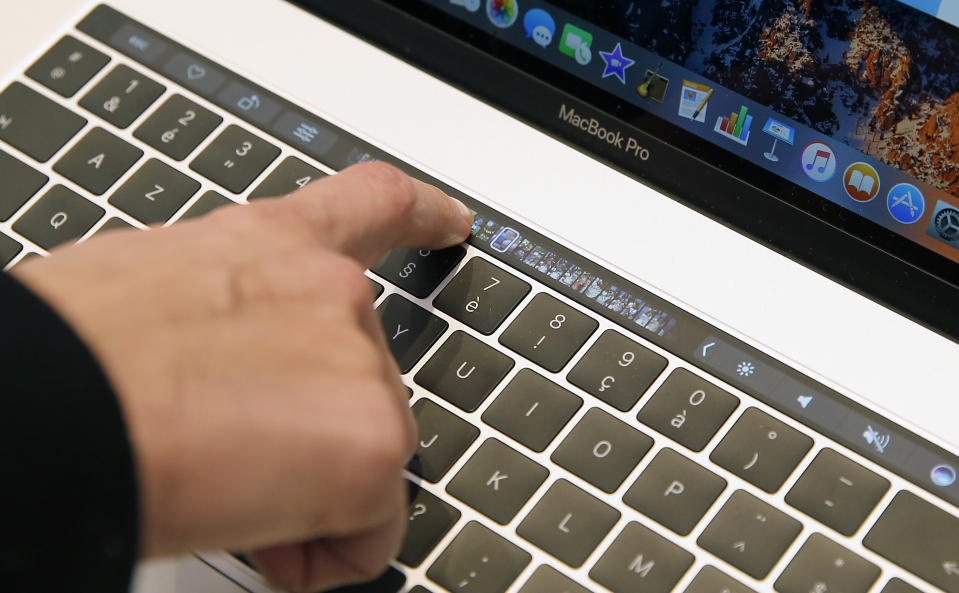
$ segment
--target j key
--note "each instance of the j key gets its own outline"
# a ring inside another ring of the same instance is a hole
[[[236,194],[243,192],[280,154],[280,149],[255,135],[238,126],[230,125],[191,163],[190,168],[216,183]]]
[[[653,445],[652,439],[598,408],[594,408],[588,411],[557,448],[551,458],[554,462],[591,483],[605,492],[614,492]]]
[[[744,412],[710,456],[711,460],[769,493],[777,491],[810,449],[813,443],[812,439],[754,407]]]
[[[86,124],[86,120],[22,84],[15,82],[0,94],[0,138],[38,161],[44,162],[48,160],[71,138]]]
[[[536,570],[519,591],[519,593],[591,593],[589,590],[564,575],[548,565],[541,565]]]
[[[415,382],[435,394],[466,411],[475,411],[491,392],[514,366],[514,360],[461,331],[452,334],[415,376]]]
[[[487,439],[453,478],[447,487],[448,492],[495,521],[504,525],[510,521],[548,476],[548,470],[494,439]]]
[[[697,541],[700,546],[756,579],[763,579],[782,556],[801,531],[801,523],[744,491],[735,492],[706,528]]]
[[[54,170],[96,195],[102,195],[125,173],[130,169],[143,154],[141,150],[101,128],[93,128],[55,164]]]
[[[305,186],[313,181],[326,176],[324,172],[295,157],[291,156],[284,159],[268,177],[252,191],[247,199],[252,200],[263,198],[284,196]]]
[[[684,369],[676,369],[656,391],[652,397],[639,412],[638,419],[645,424],[693,451],[702,451],[739,404],[739,400],[734,396],[705,380]]]
[[[548,370],[555,372],[560,371],[585,342],[598,326],[598,322],[588,316],[542,292],[534,298],[504,332],[500,338],[502,344]]]
[[[880,568],[820,534],[814,533],[809,538],[775,583],[775,590],[781,593],[807,593],[811,591],[840,591],[844,593],[867,593],[880,575]]]
[[[530,285],[481,258],[473,258],[463,267],[434,300],[433,304],[438,309],[485,335],[492,334],[530,291]]]
[[[14,230],[49,251],[61,244],[75,241],[91,229],[104,214],[103,209],[65,187],[58,185],[52,188],[26,211],[13,225]]]
[[[391,294],[376,308],[387,339],[388,346],[402,373],[407,373],[442,335],[448,327],[448,323],[433,315],[421,307],[396,294]]]
[[[907,491],[900,491],[864,539],[865,546],[899,565],[907,570],[949,593],[959,593],[959,518],[940,509]]]
[[[405,584],[406,578],[402,572],[390,566],[385,573],[373,581],[345,586],[336,589],[330,590],[326,593],[399,593]]]
[[[480,524],[476,522],[470,522],[462,530],[426,573],[429,578],[448,590],[466,593],[504,593],[530,562],[531,555]]]
[[[691,554],[640,524],[634,522],[627,525],[589,574],[592,579],[616,593],[669,593],[692,565],[694,558]]]
[[[71,97],[88,81],[109,62],[109,57],[72,37],[66,35],[33,64],[26,72],[27,76],[65,97]]]
[[[135,130],[134,136],[159,151],[176,160],[183,160],[205,139],[209,136],[222,121],[220,116],[179,95],[175,95],[168,99]]]
[[[480,434],[477,428],[427,399],[420,399],[411,408],[419,430],[418,434],[417,449],[409,469],[427,481],[435,483],[440,480]]]
[[[5,152],[0,151],[0,179],[3,185],[0,191],[0,221],[6,221],[34,195],[40,190],[49,178]]]
[[[705,566],[696,576],[687,588],[684,593],[756,593],[754,590],[744,585],[712,566]]]
[[[913,586],[898,578],[893,578],[885,586],[880,593],[923,593],[921,590]]]
[[[522,369],[510,382],[484,412],[482,417],[483,421],[536,452],[543,451],[582,405],[582,400],[575,395],[528,369]]]
[[[403,249],[395,250],[387,254],[371,271],[419,298],[424,298],[433,292],[465,255],[465,250],[460,245],[441,250]]]
[[[851,536],[856,532],[890,487],[889,481],[829,449],[824,449],[817,456],[785,497],[786,502],[846,536]]]
[[[624,496],[625,503],[681,535],[688,535],[699,522],[725,488],[727,481],[670,449],[663,449],[646,468]]]
[[[158,160],[152,159],[145,164],[110,197],[109,203],[124,211],[145,224],[164,223],[191,198],[200,187],[199,183]]]
[[[15,257],[19,254],[23,247],[20,243],[4,234],[0,234],[0,268],[4,267]]]
[[[195,202],[186,211],[178,220],[185,220],[202,216],[222,207],[236,204],[237,203],[213,191],[207,191]]]
[[[516,533],[575,569],[582,565],[620,518],[619,512],[565,480],[560,480],[554,483],[518,527]]]
[[[459,519],[461,513],[453,507],[422,488],[418,488],[416,494],[410,502],[409,511],[409,520],[407,524],[407,532],[398,559],[405,564],[412,567],[418,567],[439,542]]]
[[[568,375],[568,381],[623,412],[631,409],[668,364],[665,358],[611,330],[607,330],[587,352]]]
[[[118,65],[100,82],[79,101],[81,106],[119,128],[126,128],[163,94],[165,87],[124,65]]]

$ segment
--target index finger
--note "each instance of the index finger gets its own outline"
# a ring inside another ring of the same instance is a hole
[[[329,247],[352,257],[367,266],[373,265],[390,250],[402,247],[439,249],[463,242],[469,234],[473,219],[472,212],[462,203],[434,187],[408,176],[398,169],[385,163],[377,162],[353,166],[336,175],[311,184],[285,198],[299,216],[305,215],[305,222],[321,235],[321,241]]]

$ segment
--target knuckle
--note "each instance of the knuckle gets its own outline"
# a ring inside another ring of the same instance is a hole
[[[378,194],[382,196],[383,206],[389,209],[392,214],[400,217],[411,213],[416,203],[416,193],[412,179],[406,174],[394,166],[383,162],[374,162],[361,165],[361,172],[368,177]]]
[[[325,275],[335,281],[330,283],[337,290],[358,310],[364,310],[370,308],[372,295],[370,282],[365,273],[364,267],[357,261],[347,256],[334,252],[328,252]]]

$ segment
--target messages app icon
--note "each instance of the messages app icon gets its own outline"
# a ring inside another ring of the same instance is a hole
[[[591,60],[592,56],[590,47],[593,41],[592,34],[571,24],[566,24],[562,32],[559,47],[561,52],[573,58],[581,65],[587,65]]]

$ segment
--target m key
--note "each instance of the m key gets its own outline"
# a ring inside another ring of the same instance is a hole
[[[694,561],[693,555],[640,524],[634,522],[627,525],[589,574],[591,578],[615,593],[669,593],[688,570]]]

